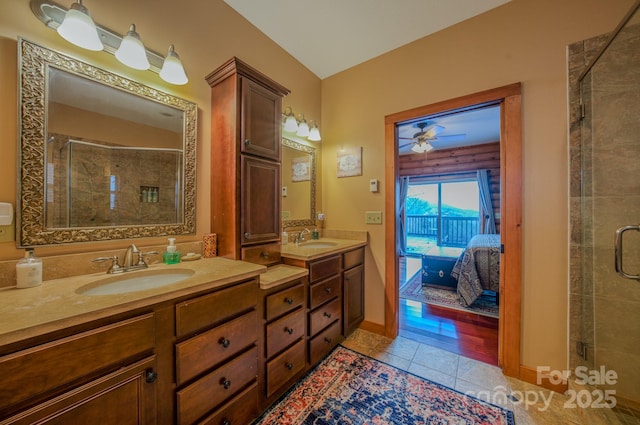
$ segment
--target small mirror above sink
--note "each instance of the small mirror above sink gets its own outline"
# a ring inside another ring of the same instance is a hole
[[[298,244],[298,246],[306,248],[318,248],[316,249],[325,248],[330,248],[336,246],[337,244],[336,242],[326,241],[310,241],[308,242],[303,242]]]
[[[111,295],[127,293],[153,289],[179,282],[188,278],[194,274],[194,270],[184,269],[178,269],[172,270],[162,269],[164,270],[140,271],[111,276],[83,286],[76,290],[77,293],[83,295]]]

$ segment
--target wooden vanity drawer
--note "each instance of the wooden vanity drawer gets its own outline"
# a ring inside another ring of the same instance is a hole
[[[310,362],[313,366],[336,346],[340,340],[341,334],[341,325],[340,321],[336,321],[336,322],[309,341],[309,350]]]
[[[176,378],[178,386],[201,373],[240,352],[257,341],[257,312],[254,310],[240,317],[176,345]]]
[[[309,328],[310,330],[310,336],[312,336],[336,320],[341,318],[341,298],[337,298],[332,301],[320,307],[309,314],[310,320]]]
[[[304,346],[305,342],[303,338],[300,341],[284,352],[267,363],[267,397],[271,396],[278,389],[292,378],[305,367]]]
[[[309,277],[311,284],[317,281],[331,276],[340,273],[341,269],[341,256],[339,255],[325,258],[313,262],[309,264]]]
[[[191,424],[233,396],[257,378],[257,348],[255,347],[208,374],[181,390],[177,392],[177,415],[179,424]]]
[[[176,337],[184,336],[209,327],[239,313],[253,308],[257,305],[258,291],[258,281],[255,279],[203,296],[199,297],[180,303],[176,305]]]
[[[0,391],[0,409],[30,398],[80,379],[84,376],[94,375],[99,371],[104,371],[115,368],[143,353],[153,350],[155,343],[155,321],[153,313],[121,321],[4,356],[0,358],[0,372],[2,391]]]
[[[256,383],[249,387],[199,423],[199,425],[238,425],[247,424],[258,415],[257,399],[258,395],[258,387]]]
[[[310,308],[313,309],[332,298],[338,296],[341,292],[341,280],[339,275],[313,285],[310,287]]]
[[[266,296],[266,320],[270,320],[295,309],[304,304],[304,284],[298,285],[270,295]]]
[[[271,244],[267,244],[250,247],[241,248],[241,260],[253,263],[268,266],[274,264],[280,263],[281,256],[280,251],[280,243],[275,243]]]
[[[344,253],[343,254],[343,268],[346,270],[356,266],[364,263],[364,249],[363,247]]]
[[[305,315],[306,313],[304,309],[300,309],[289,314],[271,323],[266,326],[266,357],[269,358],[282,350],[292,343],[305,335]]]

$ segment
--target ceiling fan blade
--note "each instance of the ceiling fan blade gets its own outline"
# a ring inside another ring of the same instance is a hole
[[[447,141],[452,142],[464,140],[466,136],[466,134],[458,134],[454,135],[444,135],[435,137],[434,140],[443,141]]]
[[[424,137],[427,139],[432,139],[436,137],[439,133],[445,129],[446,128],[435,124],[434,124],[427,129]]]

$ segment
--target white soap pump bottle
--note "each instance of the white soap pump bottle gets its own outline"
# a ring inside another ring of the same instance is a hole
[[[42,284],[42,261],[36,257],[33,249],[27,249],[25,252],[25,257],[16,263],[17,288],[26,288],[38,286]]]

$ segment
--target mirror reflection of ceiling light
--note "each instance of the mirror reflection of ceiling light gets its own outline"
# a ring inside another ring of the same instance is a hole
[[[182,64],[173,46],[170,47],[166,58],[160,54],[144,47],[141,42],[139,36],[135,31],[135,26],[131,25],[129,32],[124,36],[97,24],[91,18],[87,9],[80,0],[72,4],[69,11],[49,0],[30,0],[31,11],[48,27],[55,30],[66,40],[79,47],[96,51],[103,50],[116,56],[120,62],[135,69],[145,70],[149,69],[159,74],[164,81],[177,85],[186,84],[188,80]]]
[[[424,142],[415,143],[411,150],[416,153],[426,153],[432,150],[433,146],[427,142],[422,141]]]

